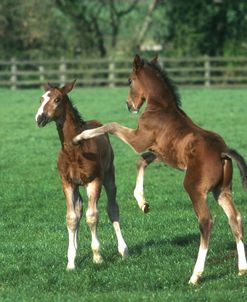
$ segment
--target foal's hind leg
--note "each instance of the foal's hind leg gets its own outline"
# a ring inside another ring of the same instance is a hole
[[[113,164],[109,171],[105,176],[105,177],[103,185],[104,185],[108,200],[107,207],[107,211],[109,218],[111,221],[113,225],[116,235],[118,243],[118,250],[120,254],[124,257],[128,256],[128,248],[126,244],[122,235],[120,226],[119,221],[119,208],[118,204],[116,200],[116,193],[115,176]]]
[[[233,201],[231,189],[232,173],[232,164],[231,160],[227,159],[228,160],[224,160],[223,171],[222,181],[220,186],[213,191],[215,197],[219,204],[223,209],[228,218],[229,224],[234,235],[236,240],[238,256],[238,266],[240,275],[247,271],[247,265],[244,246],[243,241],[243,230],[241,216],[239,212],[236,208]]]
[[[88,199],[88,208],[86,214],[86,220],[91,232],[92,239],[91,246],[93,254],[93,262],[96,263],[101,263],[104,261],[103,260],[100,254],[100,244],[97,238],[96,230],[97,228],[98,216],[97,203],[100,195],[101,189],[101,183],[98,179],[94,179],[91,183],[87,184],[86,188]]]
[[[134,191],[134,196],[138,204],[138,205],[143,212],[146,213],[149,211],[149,206],[148,202],[146,202],[144,195],[143,185],[144,179],[144,171],[146,167],[156,159],[156,158],[155,154],[151,152],[147,152],[147,153],[142,154],[140,158],[137,163],[137,172],[136,185]]]
[[[208,208],[207,203],[207,192],[204,192],[200,189],[199,180],[193,179],[193,176],[187,173],[184,182],[184,186],[190,197],[192,201],[196,215],[197,215],[199,224],[200,232],[200,245],[197,260],[191,277],[188,284],[196,284],[199,280],[204,270],[205,262],[208,249],[209,240],[212,228],[213,222],[212,217]]]
[[[228,218],[229,224],[233,233],[234,234],[237,246],[238,258],[238,263],[239,275],[241,275],[247,272],[247,265],[244,245],[242,239],[243,241],[243,229],[241,216],[239,212],[234,205],[232,197],[232,194],[230,189],[224,189],[226,190],[220,192],[219,195],[215,194],[216,199],[218,200],[219,204],[223,209]]]
[[[82,214],[82,199],[79,192],[79,188],[75,187],[70,184],[63,182],[63,190],[66,198],[67,206],[67,213],[66,217],[69,239],[68,254],[67,252],[68,259],[67,270],[71,270],[75,268],[75,260],[77,248],[77,239],[79,224]]]

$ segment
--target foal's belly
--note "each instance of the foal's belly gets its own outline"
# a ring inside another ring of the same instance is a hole
[[[156,147],[152,148],[151,147],[150,151],[154,152],[157,157],[158,160],[163,162],[168,165],[176,169],[178,169],[184,171],[187,169],[187,162],[186,158],[178,154],[178,152],[172,148],[168,149],[169,148],[163,149],[158,148]]]

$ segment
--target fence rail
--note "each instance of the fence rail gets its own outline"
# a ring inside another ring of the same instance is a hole
[[[110,87],[127,85],[127,81],[131,68],[132,60],[95,59],[79,60],[67,60],[63,58],[56,60],[18,60],[14,58],[8,61],[0,60],[0,86],[9,87],[12,89],[34,87],[42,86],[46,82],[61,84],[73,79],[77,79],[77,85],[82,86],[108,86]],[[159,58],[159,62],[165,69],[173,81],[181,86],[204,86],[208,87],[213,86],[247,86],[247,57],[212,57],[205,56],[196,58]]]

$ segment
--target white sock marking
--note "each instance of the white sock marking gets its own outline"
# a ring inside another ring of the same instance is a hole
[[[192,284],[196,284],[198,281],[204,270],[205,262],[208,249],[205,249],[200,247],[199,250],[197,260],[194,268],[193,273],[190,279],[189,283]]]
[[[138,172],[136,183],[136,185],[134,191],[134,196],[137,201],[140,208],[142,207],[145,202],[143,191],[144,172],[144,168],[140,168],[140,170]]]
[[[68,228],[69,240],[68,255],[67,253],[68,260],[67,269],[74,269],[75,267],[75,263],[74,263],[76,255],[77,245],[77,231],[72,231],[72,230]]]
[[[247,263],[246,258],[244,245],[242,241],[240,240],[237,244],[238,260],[238,265],[239,271],[242,270],[247,270]]]

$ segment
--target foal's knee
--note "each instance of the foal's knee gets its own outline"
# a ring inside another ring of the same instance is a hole
[[[229,219],[229,224],[234,234],[238,241],[243,239],[243,229],[242,220],[241,216],[239,212],[237,212],[236,216],[234,215],[230,216]]]
[[[76,230],[77,228],[78,222],[79,224],[79,219],[75,213],[70,213],[68,214],[67,214],[66,218],[67,226],[72,230]]]
[[[86,220],[88,225],[90,228],[96,225],[98,220],[98,211],[94,211],[89,209],[90,210],[87,210],[86,216]]]

